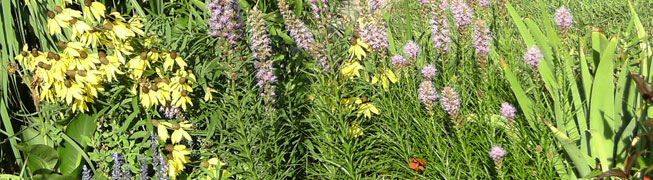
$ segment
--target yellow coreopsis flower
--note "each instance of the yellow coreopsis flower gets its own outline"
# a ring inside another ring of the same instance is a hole
[[[394,82],[395,84],[398,80],[395,74],[388,68],[381,68],[380,70],[379,68],[378,74],[372,78],[372,80],[371,84],[373,85],[377,84],[377,82],[381,81],[381,84],[384,90],[387,91],[388,91],[390,82],[394,84]]]
[[[79,20],[75,19],[71,19],[73,20],[69,21],[72,26],[72,38],[75,39],[78,37],[82,37],[82,35],[86,33],[91,31],[92,29],[86,22]]]
[[[90,0],[85,0],[84,7],[82,8],[83,10],[84,18],[91,21],[92,22],[100,21],[101,19],[105,17],[105,15],[106,7],[101,3],[97,2],[93,2]]]
[[[209,175],[207,174],[206,180],[211,180],[219,177],[219,170],[221,169],[220,167],[224,166],[227,164],[217,159],[219,158],[212,158],[208,160],[208,166],[207,170],[213,175]],[[221,177],[226,177],[229,173],[230,172],[226,170],[222,170],[222,174]]]
[[[173,126],[172,125],[172,124],[168,122],[159,121],[155,120],[152,120],[152,122],[153,126],[157,127],[157,133],[159,137],[159,138],[162,142],[166,142],[168,138],[170,138],[169,134],[167,129]]]
[[[207,102],[211,101],[213,97],[212,94],[214,92],[218,92],[213,89],[208,87],[205,90],[205,92],[204,101]]]
[[[187,149],[185,145],[166,145],[166,150],[167,150],[172,153],[170,153],[168,161],[169,169],[169,176],[175,179],[178,174],[182,172],[185,168],[185,164],[189,162],[190,162],[190,158],[188,156],[191,152]]]
[[[49,11],[47,12],[48,20],[48,34],[53,35],[57,34],[62,35],[62,28],[68,27],[68,21],[72,20],[74,18],[67,14],[61,12],[63,12],[63,8],[59,6],[54,7],[57,13],[56,15],[54,11]]]
[[[171,52],[171,53],[163,55],[164,59],[163,68],[165,70],[170,71],[173,69],[173,65],[176,63],[180,68],[183,71],[188,66],[186,62],[175,52]]]
[[[188,92],[193,92],[191,85],[196,81],[196,77],[191,73],[187,71],[183,70],[177,70],[177,71],[171,79],[171,89],[174,91],[180,92],[183,90],[190,91]]]
[[[75,112],[78,110],[82,112],[87,112],[89,109],[87,103],[87,102],[94,103],[94,102],[93,98],[87,97],[89,96],[84,96],[83,99],[85,100],[79,100],[75,99],[72,106],[72,111]]]
[[[345,63],[345,64],[341,71],[341,74],[347,78],[352,79],[355,75],[356,77],[360,77],[359,69],[360,71],[361,69],[362,71],[363,67],[358,61],[354,61],[354,62]]]
[[[89,31],[86,31],[88,32],[82,34],[80,38],[80,42],[84,44],[85,46],[89,46],[95,49],[97,46],[101,44],[100,37],[102,34],[103,33],[99,30],[93,29]]]
[[[79,56],[74,57],[69,59],[71,64],[68,69],[89,70],[93,70],[97,69],[96,64],[100,64],[101,62],[97,53],[88,53],[85,49],[81,49],[83,50],[78,51]]]
[[[362,115],[363,115],[367,118],[371,118],[372,114],[377,114],[381,113],[379,111],[372,103],[368,102],[363,102],[362,100],[358,99],[356,100],[356,104],[359,104],[357,116],[359,117]]]
[[[172,94],[172,105],[176,107],[180,107],[185,111],[188,105],[192,106],[193,105],[191,100],[188,94],[193,91],[184,90],[180,90],[182,91],[173,91]]]
[[[128,25],[124,23],[124,17],[123,19],[119,12],[113,12],[109,14],[116,20],[112,21],[106,21],[103,25],[105,29],[109,30],[114,35],[120,39],[122,40],[126,40],[126,39],[131,37],[135,37],[136,34],[130,29],[126,26]]]
[[[139,16],[134,16],[128,21],[127,26],[130,30],[139,35],[144,36],[145,34],[143,30],[144,25],[142,24],[143,18]]]
[[[147,58],[147,54],[144,52],[139,56],[137,56],[133,58],[126,64],[129,69],[130,73],[129,74],[130,78],[136,80],[141,78],[145,70],[150,67],[150,64]]]
[[[139,97],[140,101],[142,106],[146,108],[150,108],[160,103],[158,100],[157,95],[157,93],[153,90],[149,90],[151,89],[147,87],[142,85],[141,84],[140,89],[141,89]]]
[[[182,122],[175,124],[173,124],[172,128],[174,130],[171,137],[171,140],[173,144],[177,144],[177,143],[181,142],[182,139],[186,139],[188,141],[192,141],[192,139],[190,135],[186,130],[191,130],[192,124],[182,121]]]
[[[74,82],[69,80],[65,80],[64,82],[55,83],[55,93],[60,99],[65,101],[69,105],[73,102],[73,98],[77,100],[84,100],[83,97],[83,86]]]
[[[79,57],[80,55],[80,51],[84,50],[84,44],[83,44],[80,42],[67,42],[69,43],[63,42],[59,42],[58,45],[59,47],[64,48],[62,55],[64,58],[68,58]]]
[[[19,62],[20,65],[28,70],[31,69],[31,65],[30,67],[31,61],[31,55],[28,51],[28,46],[29,45],[25,44],[22,49],[22,50],[14,59]]]
[[[360,38],[355,38],[357,39],[352,39],[351,46],[349,49],[350,57],[349,59],[351,60],[355,57],[360,60],[362,60],[362,58],[366,56],[367,52],[369,52],[370,46],[370,45],[360,40]]]
[[[119,69],[120,65],[120,63],[117,57],[115,56],[107,56],[105,52],[102,51],[98,53],[98,54],[100,61],[101,64],[98,70],[101,73],[105,76],[108,82],[112,82],[113,80],[117,80],[116,74],[123,74],[123,72]]]

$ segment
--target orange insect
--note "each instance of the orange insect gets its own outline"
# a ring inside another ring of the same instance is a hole
[[[427,164],[424,160],[412,157],[412,162],[409,163],[409,168],[413,169],[414,170],[418,173],[423,172],[425,169],[424,165],[425,166]]]

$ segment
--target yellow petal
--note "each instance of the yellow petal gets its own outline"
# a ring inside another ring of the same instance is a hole
[[[159,137],[162,142],[166,142],[169,137],[170,137],[166,128],[167,127],[162,126],[163,122],[160,122],[159,126],[157,128],[158,135]]]

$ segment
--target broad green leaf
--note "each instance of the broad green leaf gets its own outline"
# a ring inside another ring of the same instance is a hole
[[[612,167],[611,161],[609,160],[612,155],[613,149],[613,144],[612,139],[614,135],[613,128],[613,122],[617,120],[614,115],[614,88],[613,59],[618,40],[618,36],[614,36],[607,47],[601,54],[601,59],[596,74],[592,89],[590,109],[590,126],[589,126],[592,136],[590,140],[590,148],[591,154],[599,159],[602,165],[604,171]]]
[[[38,170],[43,169],[52,170],[56,165],[58,161],[58,157],[55,149],[49,146],[41,144],[33,145],[22,144],[17,146],[18,148],[26,154],[27,158],[27,166],[32,173]]]
[[[535,44],[535,42],[523,21],[522,22],[521,17],[512,6],[510,2],[506,2],[506,7],[513,21],[517,27],[519,31],[527,46],[530,47]]]
[[[562,145],[565,151],[574,164],[574,167],[578,170],[580,177],[584,177],[590,174],[590,168],[583,154],[578,148],[575,143],[568,138],[565,134],[565,133],[560,131],[555,127],[551,124],[549,122],[545,121],[545,123],[550,130],[551,130],[558,140]]]

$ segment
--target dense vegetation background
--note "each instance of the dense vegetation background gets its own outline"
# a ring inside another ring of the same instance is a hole
[[[154,83],[157,76],[156,67],[165,67],[163,60],[174,52],[188,65],[185,69],[175,60],[175,68],[160,78],[186,77],[191,81],[188,96],[193,106],[186,108],[163,102],[150,107],[142,99],[145,86],[124,63],[116,81],[99,83],[105,87],[85,111],[75,110],[65,100],[50,102],[36,98],[30,80],[35,76],[16,57],[35,48],[40,52],[53,52],[64,56],[67,46],[61,46],[59,42],[75,42],[66,28],[61,35],[52,35],[49,31],[49,12],[56,12],[56,6],[84,11],[88,2],[80,0],[2,0],[0,47],[2,51],[0,114],[0,178],[54,179],[79,178],[107,179],[130,172],[134,178],[171,176],[166,171],[160,172],[159,152],[169,165],[176,147],[161,138],[161,126],[173,136],[181,129],[187,131],[191,138],[175,142],[191,153],[181,155],[185,170],[174,173],[177,179],[217,178],[246,179],[565,179],[589,177],[582,169],[589,168],[594,177],[609,169],[622,168],[624,163],[601,164],[593,163],[596,153],[581,157],[569,152],[569,144],[545,123],[552,122],[565,133],[574,133],[560,125],[581,121],[573,119],[582,108],[572,100],[572,84],[582,84],[583,67],[589,65],[588,72],[598,77],[610,77],[610,85],[623,80],[631,95],[637,93],[626,72],[648,72],[644,65],[651,60],[648,37],[653,21],[653,2],[645,0],[509,1],[491,0],[489,6],[483,8],[478,1],[446,1],[467,3],[473,15],[468,28],[456,27],[457,17],[451,8],[442,8],[442,1],[385,0],[379,10],[369,10],[376,1],[290,0],[273,1],[229,0],[204,1],[196,0],[142,0],[96,1],[106,6],[104,22],[114,23],[113,30],[96,21],[98,31],[115,34],[120,17],[129,25],[136,16],[142,17],[143,34],[124,39],[115,38],[116,46],[84,47],[89,54],[126,52],[125,61],[140,58],[141,52],[151,59],[154,46],[161,52],[162,61],[151,60],[152,67],[144,74]],[[546,42],[551,43],[555,52],[552,59],[572,59],[569,72],[554,70],[554,76],[561,86],[558,100],[548,78],[524,61],[524,55],[530,47],[519,24],[522,20],[545,32],[547,39],[534,39],[540,48]],[[241,20],[240,31],[230,31],[234,37],[216,35],[215,14],[226,13],[209,4],[230,8],[234,3]],[[442,15],[449,20],[451,43],[447,52],[434,48],[432,20]],[[365,21],[380,22],[387,39],[387,48],[363,47],[367,36],[376,33]],[[544,24],[555,24],[554,14],[564,5],[574,18],[571,27],[550,32]],[[479,18],[484,20],[489,31],[489,54],[480,55],[475,46]],[[638,125],[632,136],[616,137],[614,141],[629,145],[635,135],[648,132],[643,123],[647,114],[634,115],[638,105],[630,114]],[[459,104],[455,114],[441,107],[445,86],[457,92]],[[420,87],[427,80],[437,91],[439,99],[430,109],[422,100]],[[644,150],[637,164],[624,174],[645,175],[651,159]],[[512,104],[517,110],[514,118],[506,118],[501,109],[504,102]],[[599,64],[613,55],[616,63],[602,76]],[[515,89],[518,85],[533,103],[527,110]],[[418,45],[418,55],[412,58],[405,49],[410,41]],[[423,76],[423,67],[431,65],[438,71],[432,79]],[[498,162],[490,154],[493,147],[501,147],[505,152]],[[354,61],[360,63],[360,75],[346,74]],[[403,67],[392,62],[396,54],[411,62]],[[633,157],[630,153],[616,152],[612,162]],[[351,47],[363,48],[364,58],[352,57]],[[581,93],[579,102],[590,103],[590,95]],[[134,45],[132,50],[122,51],[118,45]],[[179,116],[168,116],[169,108],[178,110]],[[579,165],[574,157],[588,160],[588,164]],[[312,43],[306,45],[302,35],[311,37]],[[563,42],[554,45],[553,34]],[[270,40],[262,40],[261,34],[267,34]],[[276,80],[262,74],[271,72]],[[195,75],[179,75],[179,70]],[[526,116],[525,111],[534,112],[535,116]],[[179,128],[181,122],[193,125]],[[637,99],[636,105],[647,104]],[[571,143],[580,146],[584,143],[575,141]],[[262,68],[266,63],[274,68]],[[618,34],[620,39],[610,39]]]

